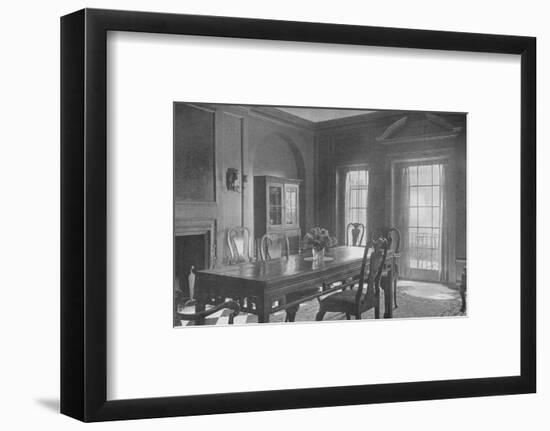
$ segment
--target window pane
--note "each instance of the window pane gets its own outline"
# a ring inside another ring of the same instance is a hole
[[[440,204],[440,187],[438,186],[434,186],[433,189],[433,200],[432,202],[434,206],[439,206]]]
[[[411,207],[419,205],[418,204],[418,188],[416,187],[410,187],[409,190],[410,190],[409,199],[409,204]]]
[[[285,195],[286,199],[285,200],[285,212],[286,224],[297,224],[297,192],[296,188],[292,187],[287,187]]]
[[[409,226],[414,227],[418,226],[417,212],[417,208],[415,207],[409,209]]]
[[[358,179],[358,183],[361,185],[366,185],[366,172],[364,171],[359,171]]]
[[[409,247],[411,248],[410,252],[413,253],[417,243],[417,229],[415,228],[409,228]]]
[[[430,207],[419,207],[418,210],[418,226],[421,227],[431,227],[432,225],[432,208]]]
[[[433,229],[433,248],[439,250],[440,248],[440,236],[439,229]]]
[[[281,207],[271,207],[270,210],[270,224],[273,225],[280,225],[281,223],[282,214]]]
[[[437,250],[433,250],[432,255],[433,270],[438,270],[440,269],[440,265],[441,255],[440,251],[436,249]]]
[[[428,250],[423,248],[419,248],[418,251],[418,264],[419,268],[424,269],[430,269],[431,265],[430,266],[431,254],[430,250]]]
[[[427,206],[425,205],[431,206],[432,204],[432,187],[418,187],[418,205],[421,206]]]
[[[440,208],[438,207],[434,207],[432,208],[433,212],[433,222],[432,226],[439,226],[440,224]]]
[[[440,183],[440,173],[441,165],[437,164],[439,165],[433,165],[433,184],[435,185],[439,185]]]
[[[416,185],[418,184],[417,179],[418,168],[415,166],[408,168],[409,172],[409,184],[412,185]]]
[[[432,248],[433,241],[432,240],[432,229],[430,228],[419,228],[418,231],[418,247],[425,248]]]
[[[282,203],[282,191],[281,187],[269,187],[269,196],[270,204],[273,205],[281,205]]]
[[[358,221],[366,225],[366,221],[367,217],[366,208],[362,208],[360,211],[360,217]]]
[[[418,166],[418,184],[421,185],[431,185],[432,183],[432,165],[420,165],[422,166]]]

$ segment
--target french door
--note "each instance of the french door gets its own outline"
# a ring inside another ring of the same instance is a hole
[[[414,279],[438,282],[442,263],[442,235],[443,213],[442,208],[444,200],[443,173],[444,165],[435,163],[411,166],[407,168],[408,190],[408,201],[407,234],[408,240],[407,263],[409,276]]]

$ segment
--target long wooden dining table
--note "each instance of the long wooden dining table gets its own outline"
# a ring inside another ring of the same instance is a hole
[[[226,298],[237,300],[241,306],[241,311],[257,315],[259,323],[267,323],[271,314],[338,290],[337,282],[360,275],[364,247],[339,246],[330,249],[322,263],[313,263],[310,253],[293,255],[267,261],[249,262],[233,265],[229,265],[198,271],[195,288],[195,309],[197,313],[205,310],[206,305],[218,303]],[[381,286],[384,293],[384,318],[393,318],[393,285],[396,275],[395,256],[388,250]],[[375,318],[380,316],[380,294],[376,291]],[[367,274],[369,264],[367,259]],[[289,297],[294,299],[289,301]]]
[[[259,323],[267,323],[271,314],[338,290],[337,282],[359,275],[364,251],[364,247],[341,246],[330,248],[323,263],[313,263],[311,253],[299,254],[266,261],[249,262],[233,265],[229,265],[198,271],[195,288],[195,308],[197,313],[205,310],[206,305],[218,303],[226,298],[237,300],[241,306],[241,311],[257,315]],[[381,286],[384,293],[384,318],[393,318],[393,285],[396,275],[396,264],[394,255],[388,250]],[[375,292],[375,318],[379,318],[380,310],[379,292]],[[300,299],[288,300],[289,296]],[[367,274],[369,263],[367,258]]]

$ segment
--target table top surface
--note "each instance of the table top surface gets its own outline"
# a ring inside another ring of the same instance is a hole
[[[351,263],[360,263],[363,257],[364,251],[364,247],[341,246],[332,248],[327,251],[327,256],[334,258],[318,264],[304,258],[311,257],[311,253],[292,255],[287,258],[281,258],[268,261],[261,261],[222,266],[211,269],[198,271],[199,274],[206,274],[262,281],[273,281],[278,279],[330,271]]]

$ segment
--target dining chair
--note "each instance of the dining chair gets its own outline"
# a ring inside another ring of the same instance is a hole
[[[362,243],[366,230],[364,224],[360,223],[348,223],[346,230],[346,245],[351,246],[358,246],[362,245]]]
[[[248,228],[241,226],[229,228],[227,235],[227,242],[230,252],[230,264],[236,264],[250,261],[250,234]]]
[[[268,261],[277,258],[288,258],[290,254],[289,250],[290,250],[288,237],[284,234],[265,234],[260,241],[260,259],[263,261]],[[311,287],[299,292],[291,293],[286,296],[286,302],[289,303],[297,301],[304,297],[309,296],[319,290],[317,287]],[[285,322],[294,322],[295,318],[301,304],[296,304],[286,309]]]
[[[228,299],[223,302],[212,307],[207,310],[197,313],[187,313],[177,312],[177,318],[181,320],[199,322],[204,321],[205,318],[215,313],[220,310],[225,309],[229,309],[232,311],[229,316],[228,324],[234,324],[234,318],[238,315],[240,311],[240,307],[238,303],[232,299]]]
[[[290,253],[289,252],[290,248],[288,238],[284,233],[267,233],[262,236],[259,245],[259,256],[261,261],[267,261],[278,258],[288,258]],[[299,307],[299,303],[287,309],[286,310],[285,322],[294,322]],[[307,296],[310,293],[309,290],[306,292],[294,293],[287,295],[286,300],[288,302],[293,302],[303,296]]]
[[[361,319],[361,314],[375,307],[375,318],[379,318],[380,282],[386,258],[388,247],[388,239],[381,237],[371,242],[374,249],[369,258],[368,251],[370,247],[366,246],[364,249],[363,258],[359,275],[341,285],[342,289],[333,294],[326,297],[320,301],[319,311],[316,316],[316,321],[321,321],[327,312],[336,312],[345,313],[347,321],[351,319],[352,314],[356,319]],[[357,285],[357,290],[350,290],[344,288]],[[368,276],[365,275],[368,260],[369,261],[368,272]]]
[[[345,240],[346,246],[362,246],[362,242],[365,235],[366,231],[365,225],[359,222],[351,222],[346,226]],[[353,286],[349,286],[349,288],[353,288]],[[351,280],[344,280],[344,282]]]
[[[259,257],[261,261],[267,261],[273,259],[285,257],[288,258],[290,253],[289,251],[290,249],[288,237],[284,233],[280,234],[274,233],[267,233],[262,236],[260,240],[259,251]]]
[[[392,262],[392,278],[391,287],[393,287],[394,308],[398,308],[397,299],[397,288],[399,276],[399,266],[398,261],[401,255],[401,234],[400,230],[394,227],[381,227],[383,228],[378,228],[373,231],[373,238],[380,237],[385,237],[388,241],[388,251],[392,257],[391,264]]]

